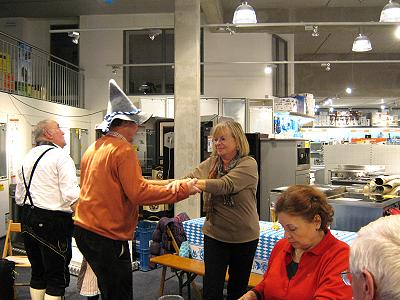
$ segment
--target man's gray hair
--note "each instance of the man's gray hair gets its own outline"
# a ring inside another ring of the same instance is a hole
[[[51,122],[53,122],[54,121],[50,119],[46,119],[36,123],[38,124],[34,127],[33,134],[34,140],[36,145],[39,141],[43,141],[44,139],[44,132],[45,130]]]
[[[375,221],[360,229],[358,236],[351,246],[350,259],[350,270],[354,277],[366,268],[373,276],[376,286],[376,291],[375,300],[387,300],[400,299],[400,215],[391,215],[393,216],[383,217]]]

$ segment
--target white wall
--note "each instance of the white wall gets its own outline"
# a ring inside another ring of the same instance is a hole
[[[0,18],[0,30],[14,37],[22,40],[47,52],[50,52],[50,34],[49,30],[51,25],[58,25],[77,24],[80,22],[76,18],[54,19],[41,19],[19,18]]]
[[[108,80],[113,77],[119,85],[124,86],[122,81],[123,75],[122,68],[115,76],[111,71],[111,67],[105,66],[108,64],[122,64],[124,51],[123,46],[123,28],[129,28],[167,26],[173,26],[174,22],[174,14],[132,14],[130,15],[93,15],[81,16],[80,21],[80,28],[120,28],[120,30],[109,30],[87,31],[81,32],[79,46],[81,67],[85,69],[85,96],[86,108],[91,109],[95,109],[100,106],[106,108],[108,97]]]
[[[264,73],[265,64],[205,64],[205,90],[204,94],[208,97],[224,97],[261,98],[272,94],[272,74],[268,75]],[[271,35],[267,33],[245,33],[231,35],[224,33],[212,33],[205,30],[204,39],[204,60],[207,62],[240,62],[251,61],[256,62],[271,61]]]
[[[101,112],[88,116],[91,112],[85,109],[81,109],[20,96],[15,96],[0,92],[0,123],[7,123],[7,150],[9,173],[10,180],[22,162],[22,159],[32,146],[32,126],[36,125],[41,120],[49,118],[56,120],[60,125],[66,134],[66,142],[69,143],[68,134],[66,131],[70,128],[80,128],[89,130],[89,141],[92,142],[95,140],[95,132],[94,128],[95,124],[101,122],[103,116]]]
[[[17,38],[22,39],[23,35],[24,25],[24,19],[22,18],[1,18],[0,21],[0,31],[4,32],[8,34]]]
[[[123,29],[145,27],[174,26],[174,14],[127,14],[125,15],[85,15],[80,17],[79,23],[80,29],[89,29],[98,28],[99,30],[81,32],[79,43],[81,68],[85,69],[85,100],[87,109],[106,109],[108,97],[108,80],[113,77],[122,87],[123,83],[123,73],[122,69],[116,74],[112,74],[111,69],[107,64],[122,64],[124,52],[123,37]],[[205,68],[205,97],[258,98],[263,98],[272,94],[272,76],[264,73],[265,64],[207,64]],[[204,49],[205,61],[227,62],[236,61],[255,61],[259,62],[271,60],[271,35],[267,33],[254,33],[229,35],[228,33],[211,33],[206,28],[204,36]],[[50,35],[49,31],[52,24],[71,24],[78,23],[76,19],[71,18],[57,20],[45,19],[3,18],[0,22],[0,29],[46,51],[50,51]],[[289,93],[294,92],[294,66],[289,64]],[[289,59],[293,59],[293,35],[280,35],[288,41],[289,49]],[[104,28],[114,28],[108,31]]]
[[[106,105],[108,80],[113,77],[121,86],[123,75],[122,69],[115,75],[111,73],[111,68],[105,65],[110,64],[123,64],[123,29],[143,27],[173,26],[173,14],[136,14],[134,15],[112,15],[80,16],[80,29],[97,28],[101,29],[108,28],[117,28],[121,30],[110,30],[82,31],[80,38],[80,55],[81,67],[85,69],[85,100],[88,109]],[[265,64],[224,64],[210,64],[205,66],[205,87],[204,96],[209,97],[261,98],[272,94],[272,76],[264,73]],[[219,33],[212,33],[205,29],[204,42],[205,46],[204,51],[205,61],[223,61],[227,62],[234,61],[271,61],[271,35],[266,33],[253,33],[232,35]],[[289,41],[289,57],[293,59],[293,38],[290,34],[281,36]],[[293,65],[289,70],[289,91],[292,92],[294,88],[293,77]]]

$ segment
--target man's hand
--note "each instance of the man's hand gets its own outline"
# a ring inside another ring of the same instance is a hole
[[[166,189],[169,190],[174,194],[178,192],[181,184],[190,180],[190,178],[185,178],[187,179],[182,179],[178,180],[178,179],[171,182],[166,185]]]
[[[256,292],[250,291],[248,292],[238,299],[241,300],[257,300],[257,297],[255,293]]]
[[[78,201],[75,201],[70,207],[74,215],[76,208],[76,207],[78,203]]]

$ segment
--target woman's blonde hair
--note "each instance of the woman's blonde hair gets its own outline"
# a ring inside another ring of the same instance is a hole
[[[242,128],[239,122],[233,121],[227,120],[229,121],[224,121],[219,123],[214,127],[212,131],[212,135],[213,139],[222,135],[228,130],[232,135],[232,136],[236,142],[240,158],[248,155],[250,150],[248,141]],[[215,156],[217,155],[215,147],[213,143],[213,148],[212,155]]]

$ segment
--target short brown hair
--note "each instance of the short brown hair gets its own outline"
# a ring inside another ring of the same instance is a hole
[[[131,121],[115,118],[111,123],[109,127],[110,130],[115,128],[120,127],[122,126],[128,122],[133,123],[133,121]]]
[[[249,155],[249,144],[246,137],[244,132],[239,122],[228,120],[228,121],[224,121],[219,123],[213,128],[212,133],[213,138],[220,135],[228,128],[232,135],[238,146],[239,157],[243,157]],[[214,144],[212,155],[217,155],[216,152],[215,146]]]
[[[318,215],[321,217],[321,229],[326,231],[333,220],[334,212],[332,206],[328,204],[326,195],[319,190],[309,185],[295,185],[288,188],[278,199],[275,205],[275,210],[276,214],[282,213],[281,212],[301,217],[310,222],[312,222],[315,216]]]

